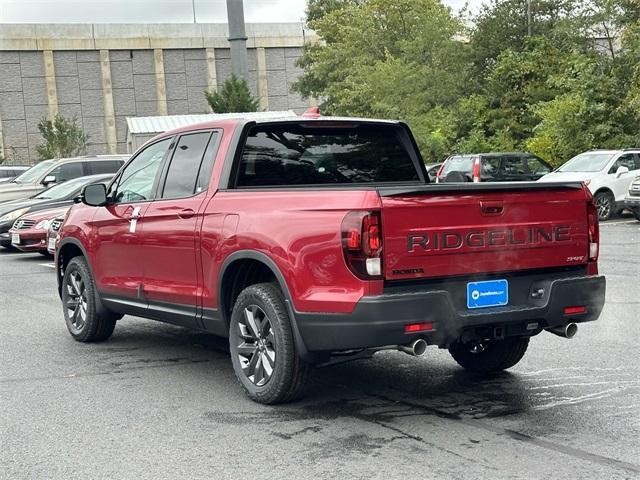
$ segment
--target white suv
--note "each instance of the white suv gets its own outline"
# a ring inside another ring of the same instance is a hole
[[[572,158],[556,170],[537,180],[542,182],[565,181],[582,181],[587,185],[594,196],[600,220],[606,220],[624,208],[624,199],[631,183],[636,176],[640,175],[640,149],[627,149],[623,150],[595,150],[582,153]]]

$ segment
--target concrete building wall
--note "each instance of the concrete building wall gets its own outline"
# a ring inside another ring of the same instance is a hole
[[[75,118],[89,137],[88,153],[126,152],[126,117],[168,114],[197,114],[210,112],[204,96],[204,90],[220,87],[231,74],[231,63],[225,25],[211,24],[107,25],[0,25],[0,152],[13,163],[33,162],[37,159],[36,146],[43,141],[36,125],[40,120],[57,112],[68,118]],[[301,24],[248,24],[248,39],[249,87],[263,109],[303,111],[311,104],[292,91],[291,85],[302,72],[296,65],[305,42],[316,40],[312,32],[305,31]]]

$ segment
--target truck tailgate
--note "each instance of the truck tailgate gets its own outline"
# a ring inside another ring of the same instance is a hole
[[[545,268],[574,266],[587,263],[588,249],[587,197],[580,184],[542,185],[523,183],[503,184],[496,188],[486,184],[457,185],[453,186],[428,185],[417,189],[380,189],[382,208],[382,230],[384,241],[384,274],[386,280],[399,280],[493,273]]]

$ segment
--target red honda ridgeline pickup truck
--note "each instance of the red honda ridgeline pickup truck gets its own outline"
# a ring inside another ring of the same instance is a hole
[[[311,366],[367,356],[378,350],[392,348],[421,356],[428,344],[448,349],[459,365],[473,372],[494,372],[514,366],[523,356],[531,337],[547,330],[569,338],[576,333],[578,323],[597,319],[604,304],[605,280],[597,271],[599,231],[597,215],[589,190],[579,183],[528,183],[430,184],[410,129],[404,123],[346,118],[298,118],[268,121],[222,120],[163,133],[142,147],[118,173],[110,185],[88,185],[61,227],[56,256],[58,284],[67,326],[74,339],[84,342],[106,340],[123,314],[137,315],[228,337],[233,369],[250,398],[267,405],[299,398]]]

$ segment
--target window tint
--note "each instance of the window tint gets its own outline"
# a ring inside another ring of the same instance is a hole
[[[552,169],[541,161],[538,157],[527,157],[526,160],[529,171],[532,175],[536,175],[541,176],[545,174],[550,172]]]
[[[525,161],[524,157],[516,156],[508,156],[504,157],[503,168],[505,176],[523,176],[528,174],[528,170]]]
[[[72,179],[84,176],[83,167],[82,162],[73,162],[69,163],[63,164],[51,171],[46,175],[54,175],[56,178],[56,182],[59,183]]]
[[[206,147],[211,136],[211,131],[183,135],[179,137],[178,143],[174,151],[167,173],[162,198],[178,198],[190,196],[194,194],[200,166]]]
[[[237,187],[329,184],[371,183],[418,181],[419,176],[412,158],[412,147],[402,128],[391,125],[382,125],[340,123],[329,125],[294,124],[276,125],[260,125],[252,128],[246,140],[237,174]]]
[[[481,160],[481,177],[493,177],[497,176],[499,171],[500,165],[502,158],[494,156],[483,156]]]
[[[221,132],[214,131],[207,147],[205,153],[200,169],[196,186],[196,194],[207,189],[209,185],[217,152],[217,148]]]
[[[100,161],[91,161],[87,163],[88,171],[87,175],[113,173],[117,172],[124,162],[117,160],[102,160]]]
[[[125,168],[119,178],[114,200],[117,203],[122,203],[143,201],[151,199],[155,180],[165,154],[171,142],[172,138],[167,138],[149,146],[137,155]]]

